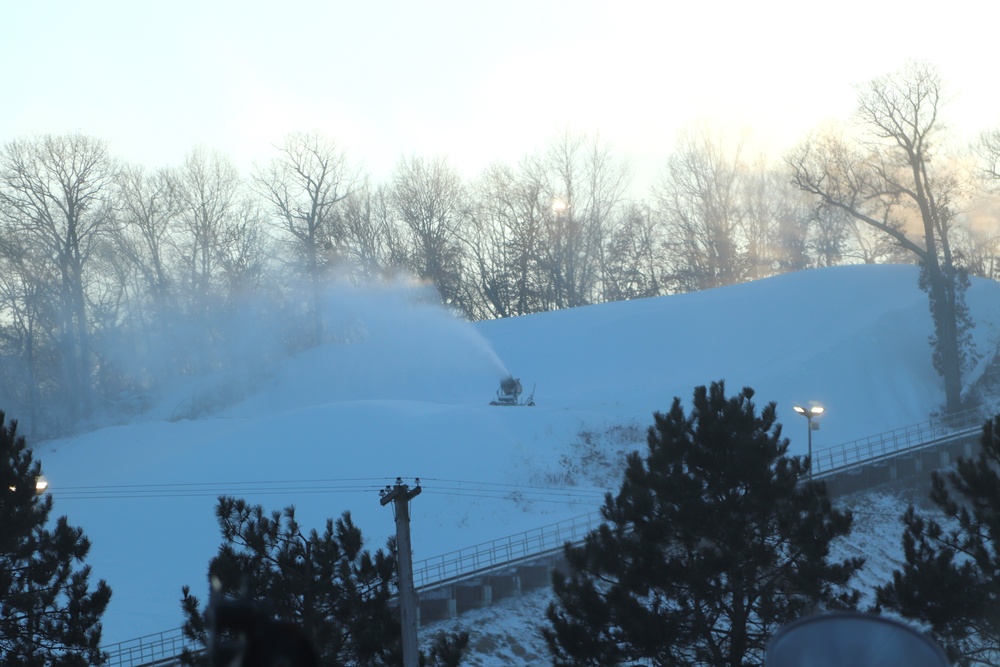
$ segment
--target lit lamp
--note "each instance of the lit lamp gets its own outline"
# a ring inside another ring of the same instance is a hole
[[[819,423],[812,420],[820,415],[825,411],[824,407],[817,405],[811,405],[808,409],[801,406],[793,406],[793,410],[799,414],[807,418],[808,422],[808,428],[807,432],[808,438],[808,455],[810,462],[810,467],[809,476],[811,481],[813,476],[812,455],[812,431],[819,429]]]
[[[47,489],[48,483],[43,476],[37,476],[35,484],[35,492],[37,496],[43,495]],[[17,487],[12,485],[8,487],[11,492],[15,492],[17,489]]]
[[[558,198],[554,198],[552,204],[552,209],[557,219],[566,212],[569,208],[569,204],[563,200]]]

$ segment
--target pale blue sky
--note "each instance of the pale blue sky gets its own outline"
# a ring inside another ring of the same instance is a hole
[[[700,2],[511,0],[489,4],[454,0],[404,1],[171,1],[0,0],[2,91],[0,141],[36,134],[77,130],[109,140],[113,151],[127,160],[153,166],[177,164],[195,144],[218,148],[244,166],[271,157],[271,147],[290,131],[319,129],[342,143],[376,178],[385,175],[403,154],[445,155],[470,176],[494,160],[514,162],[542,145],[564,127],[602,134],[647,177],[662,165],[680,128],[704,117],[723,127],[749,128],[756,139],[778,155],[826,119],[847,119],[854,106],[854,85],[897,69],[909,58],[927,59],[939,67],[956,99],[944,114],[966,136],[1000,125],[995,29],[1000,9],[972,0],[936,4],[932,14],[921,13],[920,3],[849,0],[824,4],[781,0]]]

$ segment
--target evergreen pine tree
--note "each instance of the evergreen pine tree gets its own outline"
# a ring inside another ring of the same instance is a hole
[[[959,457],[954,470],[945,474],[933,473],[930,497],[946,518],[943,523],[918,512],[910,505],[902,519],[905,527],[902,539],[905,559],[902,569],[893,572],[893,581],[877,589],[878,606],[926,623],[929,633],[942,644],[954,662],[963,665],[1000,665],[1000,546],[1000,415],[984,424],[980,453],[974,458]]]
[[[17,436],[17,421],[6,423],[4,413],[0,410],[0,667],[83,667],[103,664],[104,657],[99,649],[102,631],[100,620],[111,597],[111,589],[102,579],[92,591],[89,584],[90,567],[82,564],[91,545],[80,528],[70,526],[65,516],[58,519],[52,531],[45,528],[54,503],[50,495],[38,496],[35,483],[41,478],[41,463],[35,461],[22,436]]]
[[[347,511],[336,521],[328,519],[324,531],[304,533],[296,520],[293,506],[268,515],[260,505],[252,506],[243,500],[220,496],[216,512],[224,541],[209,565],[209,580],[216,582],[218,595],[251,600],[269,617],[299,629],[318,654],[321,664],[379,667],[402,663],[401,627],[397,608],[391,603],[396,566],[392,539],[387,551],[380,549],[373,554],[363,548],[362,534]],[[207,621],[197,598],[184,586],[181,603],[186,619],[182,630],[189,639],[206,647],[208,643]],[[435,653],[429,664],[456,667],[468,635],[459,634],[441,638],[441,654]],[[203,659],[189,651],[183,657],[185,664],[205,664]]]
[[[605,665],[616,664],[745,666],[760,663],[767,640],[780,626],[817,608],[853,608],[859,595],[847,586],[862,560],[829,561],[830,541],[850,533],[852,514],[833,510],[822,483],[806,481],[809,465],[799,458],[786,456],[788,441],[782,438],[773,402],[756,415],[750,387],[727,399],[722,382],[695,388],[692,413],[687,415],[676,397],[668,414],[656,413],[647,437],[647,452],[630,454],[618,496],[607,494],[602,511],[605,523],[587,536],[582,546],[565,546],[569,574],[554,573],[553,586],[557,600],[547,610],[549,625],[543,631],[556,665]]]

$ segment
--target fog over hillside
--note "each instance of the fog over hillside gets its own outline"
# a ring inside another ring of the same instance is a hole
[[[406,284],[331,289],[327,316],[347,333],[341,340],[282,359],[249,343],[241,349],[244,372],[186,380],[153,397],[155,406],[141,418],[34,445],[51,486],[57,515],[65,514],[91,538],[93,577],[107,579],[115,592],[104,621],[106,644],[181,626],[180,586],[205,595],[207,564],[221,542],[212,509],[219,494],[240,496],[273,510],[294,504],[303,528],[318,527],[348,509],[374,550],[395,530],[390,509],[380,506],[378,491],[399,476],[409,483],[419,476],[424,492],[411,503],[414,559],[421,559],[598,510],[604,491],[616,487],[621,453],[641,447],[654,410],[666,410],[676,395],[688,403],[694,387],[724,379],[730,394],[747,385],[755,389],[758,407],[774,400],[793,454],[806,454],[806,425],[791,406],[816,401],[827,408],[813,442],[816,449],[928,420],[944,403],[943,389],[931,363],[927,295],[918,289],[915,266],[847,266],[802,272],[705,292],[599,305],[504,320],[468,323],[433,302],[424,287]],[[1000,283],[975,279],[966,298],[976,324],[973,341],[983,357],[995,350],[1000,336]],[[870,524],[842,548],[872,555],[897,553],[896,501],[870,500],[866,512],[885,524]],[[533,391],[536,407],[490,407],[499,379],[508,373],[520,378],[527,394]],[[531,635],[543,619],[497,622]],[[494,664],[532,664],[530,657],[506,656],[497,648]],[[511,602],[481,612],[483,628]],[[269,339],[246,321],[247,341]],[[873,568],[862,583],[880,582],[883,572]],[[475,616],[461,619],[475,629]]]

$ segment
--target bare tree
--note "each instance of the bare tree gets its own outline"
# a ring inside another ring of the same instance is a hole
[[[181,277],[192,310],[206,315],[212,301],[217,295],[220,281],[219,252],[223,228],[233,217],[240,200],[241,179],[233,163],[222,154],[198,147],[189,153],[176,176],[180,203],[178,231],[173,237],[185,269]]]
[[[806,244],[806,237],[811,207],[807,208],[803,207],[791,197],[787,205],[780,211],[777,223],[778,240],[781,250],[775,269],[776,274],[787,273],[807,269],[810,265]]]
[[[1000,189],[1000,129],[984,132],[980,137],[977,149],[977,153],[980,160],[981,175],[992,189]]]
[[[412,250],[409,268],[419,277],[433,282],[445,303],[464,310],[465,306],[461,285],[462,255],[459,233],[467,214],[466,192],[457,171],[443,158],[429,159],[412,156],[399,161],[393,175],[390,196],[395,214],[409,232]]]
[[[949,237],[953,221],[956,184],[947,171],[936,169],[943,128],[939,118],[942,86],[938,73],[926,64],[912,63],[898,74],[876,78],[860,90],[857,118],[867,137],[855,144],[834,133],[809,138],[787,158],[795,186],[815,196],[822,206],[838,209],[885,234],[919,260],[922,272],[921,283],[928,293],[935,334],[933,342],[935,366],[944,379],[947,411],[954,412],[961,408],[962,369],[965,356],[964,343],[970,323],[964,302],[965,274],[956,264]]]
[[[346,198],[339,214],[339,225],[344,234],[346,257],[354,270],[351,274],[361,281],[388,277],[403,269],[407,263],[407,250],[402,231],[395,221],[388,187],[383,185],[374,187],[366,180]]]
[[[130,166],[123,169],[118,180],[118,251],[134,266],[141,276],[146,290],[158,310],[164,308],[175,282],[169,262],[172,234],[177,224],[182,202],[178,179],[168,170],[163,169],[151,173],[139,166]]]
[[[57,333],[59,329],[58,280],[51,263],[40,261],[18,235],[0,235],[0,402],[23,415],[22,422],[34,431],[50,420],[43,415],[44,399],[52,399],[59,391],[64,376],[59,370]]]
[[[625,282],[635,277],[623,278],[630,243],[638,240],[640,231],[626,209],[625,193],[630,173],[628,164],[614,156],[609,146],[595,138],[563,132],[543,150],[524,159],[516,169],[499,163],[490,166],[474,185],[468,225],[462,231],[467,267],[464,284],[469,293],[470,313],[477,317],[505,317],[588,304],[618,297]]]
[[[828,207],[817,207],[810,218],[806,242],[807,247],[811,253],[815,267],[828,267],[841,264],[844,260],[848,238],[852,227],[851,218],[838,209],[832,209]]]
[[[478,306],[477,318],[509,317],[537,312],[542,309],[539,258],[543,228],[552,215],[550,202],[542,192],[541,185],[516,173],[508,166],[494,163],[476,183],[470,226],[464,237],[469,262],[472,266],[470,281],[474,284],[475,302]]]
[[[656,296],[664,293],[666,268],[662,265],[661,257],[664,244],[662,224],[648,206],[634,203],[626,208],[620,221],[615,226],[608,244],[605,283],[605,299],[613,301]]]
[[[972,275],[993,280],[1000,279],[1000,233],[996,228],[995,221],[1000,218],[1000,203],[995,198],[982,203],[988,212],[988,218],[958,227],[952,232],[953,244],[958,250],[955,254],[961,254],[964,268]]]
[[[664,174],[655,190],[655,195],[668,235],[677,288],[682,291],[693,291],[744,282],[751,274],[745,250],[743,227],[747,211],[743,201],[744,187],[741,177],[743,142],[739,141],[732,151],[727,150],[722,140],[703,127],[684,131],[679,135],[676,152],[669,157]]]
[[[741,228],[746,259],[746,280],[755,280],[774,275],[786,259],[787,248],[782,242],[782,220],[791,215],[795,207],[795,193],[788,184],[785,174],[775,169],[762,153],[742,171],[740,199],[743,211]]]
[[[524,161],[521,167],[525,181],[534,185],[550,213],[542,227],[537,247],[539,268],[544,273],[545,309],[574,307],[604,300],[604,280],[607,267],[606,247],[612,233],[617,211],[624,202],[624,194],[629,184],[631,170],[628,163],[615,157],[611,148],[597,137],[575,135],[567,131],[551,143],[547,150]]]
[[[338,215],[338,205],[356,186],[359,174],[349,166],[345,150],[319,133],[295,133],[288,136],[279,148],[279,156],[254,174],[253,180],[256,188],[264,198],[270,211],[280,222],[281,227],[291,241],[291,252],[294,264],[310,286],[312,294],[312,313],[314,336],[317,341],[322,337],[322,323],[320,285],[326,271],[333,262],[342,261],[348,255],[347,236]]]
[[[240,333],[231,329],[227,318],[232,312],[235,298],[260,284],[260,270],[266,263],[267,248],[262,230],[263,218],[256,202],[252,202],[235,167],[227,157],[198,148],[191,152],[176,176],[181,203],[176,231],[171,237],[182,266],[179,283],[190,324],[199,337],[195,347],[177,351],[183,355],[175,366],[190,372],[215,368],[226,361],[228,337]]]
[[[978,201],[974,211],[965,244],[970,270],[973,274],[992,279],[1000,278],[1000,235],[995,230],[995,222],[1000,216],[1000,129],[983,132],[975,148],[975,152],[978,159],[978,181],[984,185],[984,191]]]
[[[243,296],[256,293],[263,285],[269,266],[267,259],[269,255],[270,242],[265,230],[265,214],[261,209],[258,201],[248,196],[241,196],[234,205],[230,215],[219,228],[216,254],[225,296],[231,301]]]
[[[52,262],[58,276],[59,320],[66,391],[73,400],[69,404],[72,417],[90,413],[93,400],[91,340],[86,295],[86,271],[98,239],[110,231],[112,223],[111,187],[118,166],[108,153],[106,143],[81,134],[46,135],[33,140],[15,140],[5,145],[0,153],[0,199],[8,213],[5,234],[22,235],[26,243],[36,248],[39,261]]]

